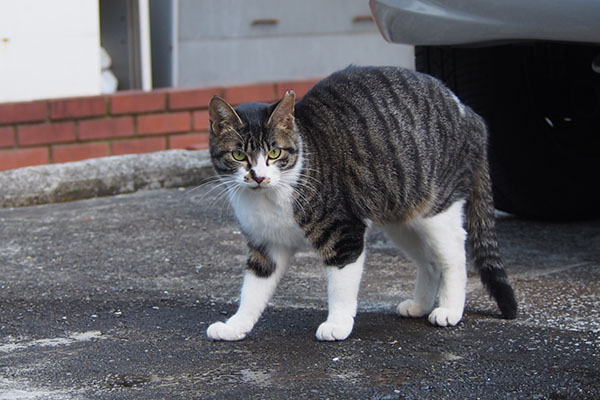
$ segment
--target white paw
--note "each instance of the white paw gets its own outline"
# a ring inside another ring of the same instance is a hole
[[[461,321],[462,315],[462,310],[451,309],[447,308],[439,307],[432,311],[429,315],[428,319],[431,324],[439,326],[453,326],[457,324]]]
[[[421,317],[427,314],[429,310],[424,309],[420,304],[411,299],[402,302],[398,305],[396,310],[398,314],[404,317],[412,317],[416,318]]]
[[[330,321],[328,320],[321,324],[317,330],[316,335],[317,339],[321,341],[328,341],[345,340],[351,333],[353,328],[354,320],[352,317],[348,317],[348,318],[342,321],[338,320],[334,321]]]
[[[208,337],[213,340],[236,341],[244,339],[248,333],[239,328],[227,323],[220,322],[216,322],[209,326],[206,332]]]

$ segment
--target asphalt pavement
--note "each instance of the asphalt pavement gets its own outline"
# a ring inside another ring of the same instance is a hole
[[[393,313],[396,304],[411,295],[415,272],[413,267],[378,230],[369,235],[367,264],[359,299],[359,312],[352,335],[345,342],[323,343],[316,340],[313,333],[326,316],[326,286],[324,270],[315,254],[300,252],[281,284],[268,310],[246,340],[234,343],[212,342],[204,336],[208,325],[235,312],[246,255],[245,241],[219,188],[209,184],[196,189],[160,189],[63,203],[0,209],[0,399],[395,399],[591,399],[600,397],[600,220],[574,223],[540,223],[499,215],[498,228],[501,251],[520,306],[517,320],[500,320],[496,306],[485,294],[476,275],[470,273],[465,316],[456,328],[434,328],[424,319],[401,319]]]

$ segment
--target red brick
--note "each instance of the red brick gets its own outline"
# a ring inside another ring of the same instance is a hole
[[[137,113],[157,111],[161,111],[165,109],[167,92],[162,91],[160,92],[125,92],[122,94],[116,94],[111,99],[111,113],[116,114]]]
[[[270,83],[268,84],[259,84],[239,86],[228,87],[224,89],[224,97],[231,105],[236,105],[248,102],[272,102],[276,100],[275,84]]]
[[[174,110],[200,108],[207,108],[210,100],[215,95],[222,96],[222,89],[218,88],[204,88],[206,89],[179,90],[170,92],[168,97],[169,101],[169,109]]]
[[[276,91],[278,99],[282,98],[286,91],[290,90],[294,90],[297,99],[299,99],[305,95],[320,79],[316,79],[314,80],[298,81],[280,82],[276,84]]]
[[[44,101],[37,101],[35,102],[26,102],[18,103],[0,104],[0,124],[6,124],[18,122],[32,122],[46,120],[46,109],[47,103]]]
[[[12,127],[8,126],[6,127],[0,127],[0,147],[11,147],[15,145],[14,128]]]
[[[105,115],[107,111],[106,100],[104,97],[90,97],[86,98],[79,98],[55,100],[49,102],[50,108],[50,118],[53,119],[79,118]]]
[[[197,111],[193,113],[193,129],[197,131],[208,131],[210,122],[208,110],[200,110],[202,111]]]
[[[209,135],[206,133],[192,133],[194,134],[173,135],[169,137],[169,148],[174,149],[207,149],[208,145]]]
[[[123,117],[79,121],[79,136],[80,140],[91,140],[108,138],[134,136],[134,117],[127,116]]]
[[[52,147],[52,154],[53,162],[58,163],[68,162],[82,160],[92,158],[108,156],[110,155],[109,142],[101,142],[99,143],[89,143],[65,145],[57,145]]]
[[[49,162],[48,155],[48,149],[45,147],[38,147],[36,148],[22,149],[8,150],[0,151],[0,170],[5,170],[19,168],[29,166],[46,164]]]
[[[30,125],[23,125],[18,127],[18,143],[22,146],[27,146],[45,144],[60,143],[72,141],[76,140],[75,133],[75,126],[74,122],[61,122],[59,123],[50,123]]]
[[[112,142],[112,154],[117,155],[139,153],[146,153],[164,150],[166,150],[166,137],[158,137],[154,138],[144,138]]]
[[[191,118],[189,112],[179,112],[177,113],[168,113],[145,115],[139,116],[137,122],[137,130],[139,135],[152,134],[175,133],[190,131],[191,125]]]

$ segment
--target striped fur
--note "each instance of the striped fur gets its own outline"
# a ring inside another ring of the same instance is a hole
[[[515,318],[516,303],[501,262],[494,231],[494,217],[486,154],[487,132],[484,122],[469,108],[461,104],[453,93],[432,77],[411,71],[392,67],[349,67],[322,80],[294,105],[294,94],[289,92],[278,104],[249,103],[233,109],[221,98],[214,98],[210,105],[211,121],[210,151],[214,167],[224,180],[235,174],[246,174],[245,180],[256,180],[258,164],[266,159],[266,167],[276,166],[282,175],[295,171],[291,202],[295,221],[312,247],[318,251],[326,265],[340,268],[355,262],[363,254],[365,233],[368,222],[377,225],[401,224],[419,218],[430,218],[442,214],[453,205],[466,200],[467,228],[474,260],[485,286],[498,303],[505,318]],[[242,227],[249,237],[251,253],[247,266],[259,276],[268,276],[276,268],[265,250],[269,243],[261,243],[243,222]],[[273,161],[264,156],[275,147],[281,149],[281,156]],[[232,151],[243,151],[248,157],[241,162],[233,158]],[[238,214],[239,220],[252,221]]]

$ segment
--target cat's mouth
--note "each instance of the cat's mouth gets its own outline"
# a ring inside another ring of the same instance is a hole
[[[261,184],[257,184],[253,186],[248,187],[252,190],[257,192],[269,189],[271,186],[267,184],[268,185]]]

